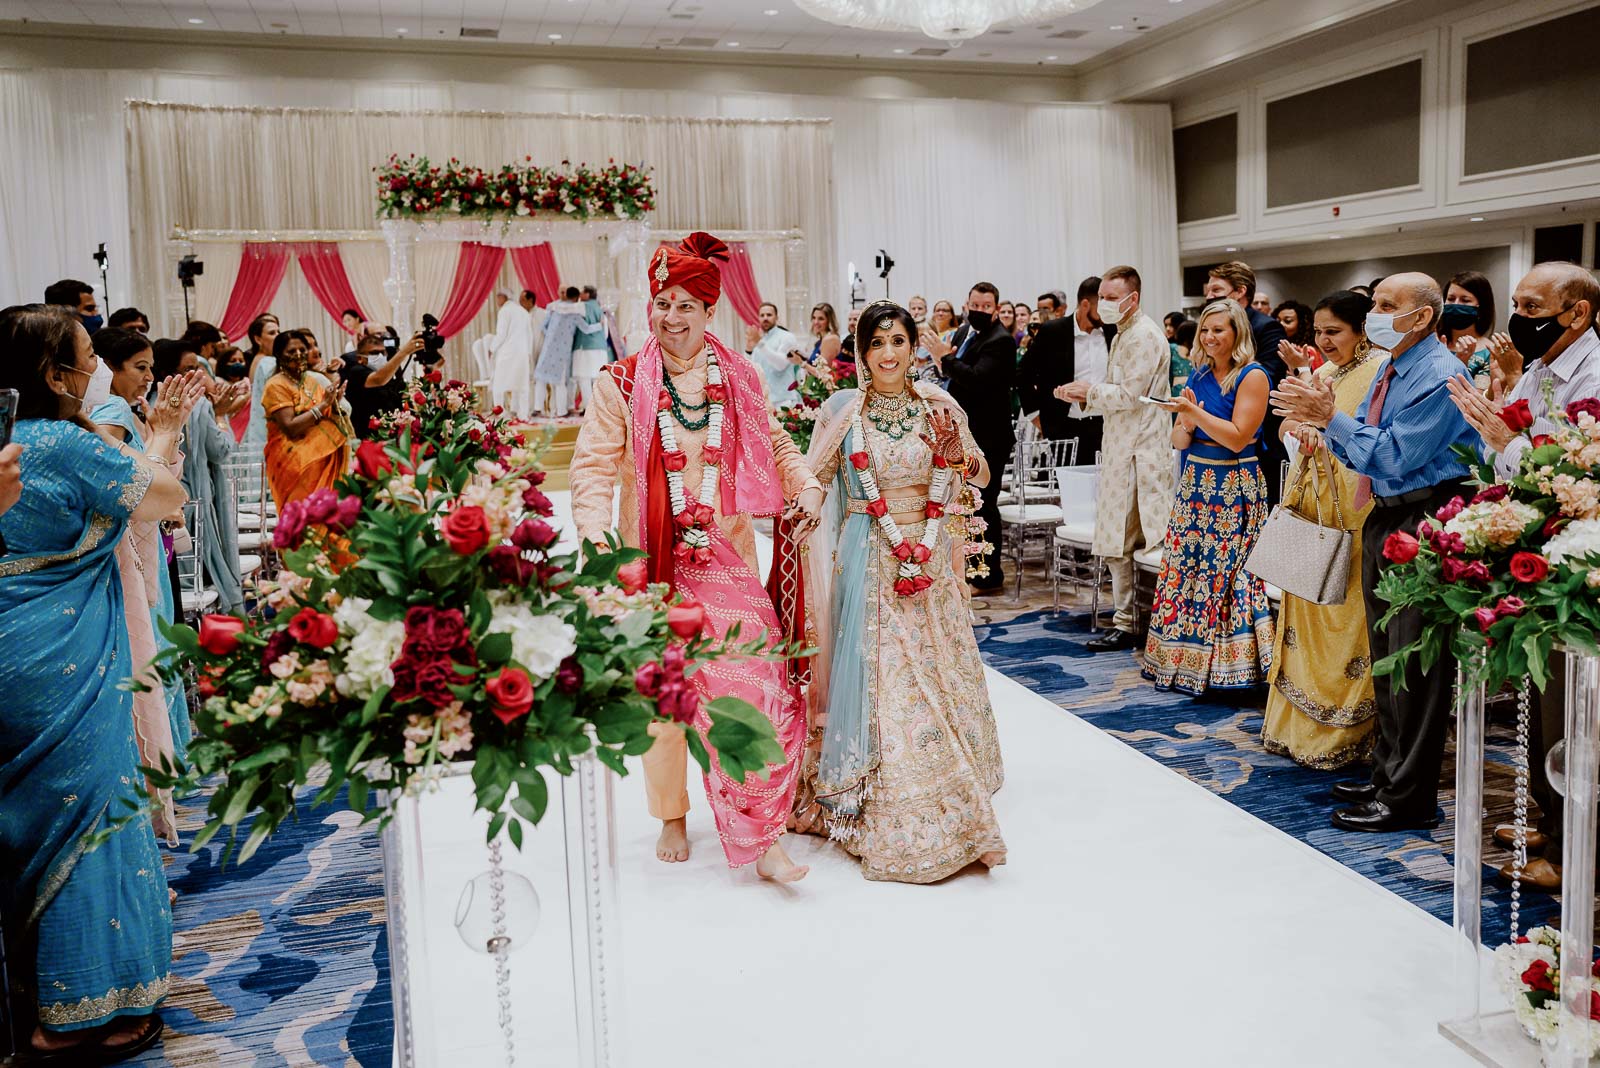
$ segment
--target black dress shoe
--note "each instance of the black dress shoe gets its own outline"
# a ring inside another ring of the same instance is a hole
[[[1350,831],[1385,832],[1424,829],[1433,826],[1433,820],[1401,815],[1395,812],[1385,803],[1374,800],[1358,805],[1336,810],[1331,819],[1333,826]]]
[[[1100,637],[1086,641],[1086,648],[1093,652],[1115,651],[1133,649],[1140,643],[1136,634],[1118,629],[1113,629]]]
[[[1375,785],[1369,782],[1345,782],[1335,784],[1331,790],[1333,798],[1337,801],[1355,804],[1362,804],[1376,800],[1377,790]]]

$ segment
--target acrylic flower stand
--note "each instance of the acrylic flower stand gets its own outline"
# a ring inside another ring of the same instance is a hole
[[[1594,887],[1597,774],[1597,724],[1600,720],[1600,658],[1573,652],[1557,652],[1567,657],[1566,726],[1567,780],[1561,923],[1561,1004],[1558,1036],[1548,1048],[1528,1039],[1503,995],[1485,989],[1492,951],[1483,947],[1481,933],[1485,692],[1481,685],[1467,687],[1458,672],[1457,701],[1454,927],[1457,944],[1457,1009],[1455,1017],[1439,1024],[1441,1033],[1483,1064],[1503,1068],[1543,1065],[1547,1068],[1586,1068],[1590,1063],[1590,975],[1594,941]],[[1510,931],[1489,933],[1495,944],[1508,940]],[[1543,765],[1536,760],[1529,774],[1544,774]]]
[[[520,852],[502,834],[493,845],[486,844],[487,814],[474,812],[470,763],[451,766],[433,788],[399,799],[382,837],[395,1029],[395,1068],[462,1068],[490,1064],[618,1068],[622,1062],[622,984],[612,775],[590,757],[575,762],[575,774],[563,778],[547,772],[549,807],[538,827],[527,828]]]

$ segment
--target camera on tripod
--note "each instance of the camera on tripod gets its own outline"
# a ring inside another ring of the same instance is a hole
[[[424,314],[421,318],[422,327],[421,334],[422,342],[423,362],[430,364],[437,362],[442,358],[442,351],[444,340],[437,330],[438,321],[432,314]]]
[[[194,279],[204,273],[204,263],[193,255],[189,254],[180,259],[177,266],[177,274],[182,287],[187,288],[194,288]]]

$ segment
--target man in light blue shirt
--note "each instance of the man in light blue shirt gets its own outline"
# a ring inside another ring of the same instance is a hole
[[[1387,277],[1375,290],[1364,328],[1370,342],[1392,354],[1354,417],[1337,411],[1331,384],[1286,377],[1272,395],[1276,413],[1322,429],[1331,452],[1362,478],[1354,505],[1363,508],[1369,495],[1374,506],[1362,529],[1362,575],[1371,657],[1373,663],[1412,643],[1421,633],[1422,617],[1416,610],[1400,611],[1385,629],[1375,625],[1390,606],[1375,596],[1387,537],[1397,531],[1411,532],[1460,491],[1468,470],[1453,447],[1477,448],[1480,439],[1453,402],[1448,382],[1464,373],[1462,364],[1436,336],[1444,298],[1436,281],[1425,274],[1407,273]],[[1378,732],[1371,783],[1338,783],[1332,791],[1336,800],[1351,804],[1334,812],[1333,825],[1347,830],[1390,831],[1427,827],[1436,823],[1438,784],[1447,729],[1451,720],[1455,660],[1446,653],[1425,673],[1415,657],[1407,664],[1403,690],[1386,677],[1374,676]]]
[[[778,324],[778,307],[767,301],[760,306],[758,324],[750,326],[747,331],[745,352],[761,371],[767,385],[769,401],[774,407],[782,407],[794,401],[789,395],[793,385],[800,380],[799,362],[792,354],[800,351],[800,340],[792,333]]]

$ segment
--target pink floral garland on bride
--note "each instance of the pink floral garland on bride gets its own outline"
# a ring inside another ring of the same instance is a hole
[[[687,456],[678,446],[671,413],[672,399],[664,386],[659,393],[657,403],[657,420],[663,453],[662,457],[674,521],[680,532],[673,550],[679,562],[709,563],[712,557],[709,528],[715,517],[714,508],[706,502],[713,500],[717,489],[722,457],[722,437],[726,391],[718,360],[714,350],[707,344],[707,383],[705,394],[709,402],[707,439],[702,451],[703,470],[699,492],[692,502],[685,492],[682,473],[687,464]]]
[[[853,450],[847,455],[858,476],[867,499],[866,513],[874,518],[889,544],[893,555],[900,561],[894,586],[898,596],[911,597],[930,587],[933,581],[924,572],[923,565],[931,559],[940,531],[938,520],[944,515],[952,480],[947,460],[935,450],[933,460],[935,470],[924,511],[927,522],[921,539],[914,545],[908,543],[882,497],[870,464],[861,417],[858,410],[852,417],[849,434]]]

